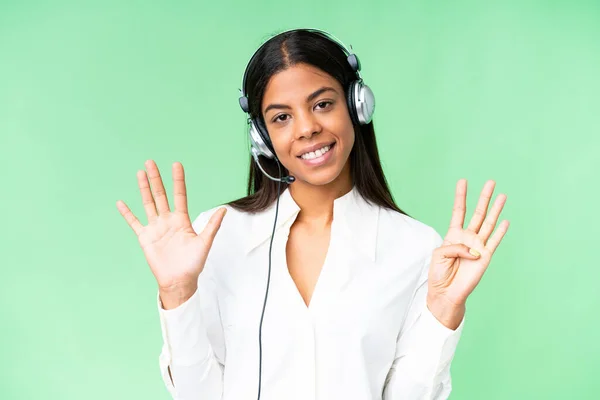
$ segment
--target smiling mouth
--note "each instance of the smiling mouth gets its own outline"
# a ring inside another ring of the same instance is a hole
[[[336,143],[337,142],[334,142],[328,145],[327,145],[322,148],[312,152],[305,153],[300,156],[296,157],[305,160],[309,160],[316,159],[322,156],[332,150]]]

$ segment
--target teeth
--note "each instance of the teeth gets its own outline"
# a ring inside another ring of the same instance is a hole
[[[301,158],[304,159],[308,160],[313,159],[320,157],[326,153],[330,150],[331,146],[324,146],[323,148],[319,149],[314,152],[309,152],[302,155]]]

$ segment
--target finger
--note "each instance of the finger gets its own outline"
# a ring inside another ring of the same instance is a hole
[[[466,203],[467,179],[460,179],[457,183],[456,187],[455,198],[452,216],[450,224],[450,229],[455,228],[462,229],[464,221],[466,207]]]
[[[488,206],[495,187],[495,181],[491,180],[488,180],[483,188],[477,205],[468,227],[467,230],[477,233],[480,229],[487,213]]]
[[[209,249],[211,247],[214,239],[221,225],[221,223],[227,211],[227,209],[223,207],[218,210],[212,215],[207,224],[203,230],[200,234],[200,236],[204,242],[208,245]]]
[[[159,214],[167,213],[170,211],[167,196],[159,170],[156,164],[153,160],[148,160],[145,164],[147,169],[154,198],[156,204],[156,208]]]
[[[485,245],[497,223],[500,214],[506,202],[507,196],[503,194],[497,195],[497,197],[485,221],[478,234]]]
[[[172,173],[174,184],[174,199],[175,211],[186,214],[188,213],[187,200],[187,195],[184,170],[182,164],[177,162],[172,165]]]
[[[125,219],[129,225],[138,236],[143,228],[143,226],[131,211],[127,205],[122,201],[118,200],[116,204],[118,209],[121,214]]]
[[[509,225],[509,220],[503,220],[492,236],[487,243],[486,246],[491,252],[493,254],[504,236],[508,229]]]
[[[438,256],[444,258],[459,258],[476,259],[480,258],[481,254],[476,250],[464,244],[455,244],[451,245],[445,246],[440,247],[435,250]]]
[[[147,176],[145,171],[141,170],[137,172],[137,176],[138,184],[140,191],[141,195],[144,209],[149,223],[156,219],[157,213],[155,204],[154,199],[151,193],[149,184]]]

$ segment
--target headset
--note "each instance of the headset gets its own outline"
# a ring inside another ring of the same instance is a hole
[[[356,79],[351,82],[347,89],[346,101],[351,119],[354,125],[365,125],[371,122],[375,107],[375,99],[372,90],[364,83],[360,73],[361,66],[358,57],[339,40],[329,33],[321,30],[308,28],[309,29],[290,29],[273,36],[260,46],[251,57],[245,69],[240,90],[239,105],[247,115],[248,133],[251,145],[250,150],[252,156],[260,170],[267,178],[278,182],[275,216],[269,249],[269,262],[267,282],[259,328],[259,366],[258,389],[258,400],[260,400],[261,389],[262,355],[262,326],[267,299],[271,273],[271,257],[273,240],[275,232],[278,213],[281,182],[289,184],[295,181],[295,177],[289,175],[282,176],[281,164],[275,152],[267,130],[260,116],[253,118],[250,113],[249,102],[245,89],[248,70],[258,52],[271,40],[279,36],[297,31],[304,31],[313,33],[321,36],[337,45],[346,54],[349,65],[356,74]],[[264,170],[259,161],[259,156],[274,160],[277,164],[279,172],[279,178],[272,176]]]
[[[249,102],[245,91],[247,74],[249,67],[259,51],[271,40],[281,35],[297,31],[306,31],[320,35],[336,44],[347,56],[347,60],[352,69],[356,73],[357,79],[351,82],[347,90],[347,105],[353,124],[358,125],[365,125],[371,122],[375,107],[375,99],[372,90],[364,83],[360,73],[361,66],[358,57],[340,41],[328,32],[316,29],[292,29],[280,33],[272,37],[259,47],[248,62],[243,77],[240,92],[239,103],[242,110],[247,114],[248,132],[251,145],[250,151],[257,165],[264,175],[272,180],[290,184],[296,179],[292,176],[288,176],[277,178],[270,175],[262,168],[258,157],[263,156],[269,159],[273,159],[279,164],[278,160],[267,130],[260,117],[253,118],[250,113]]]

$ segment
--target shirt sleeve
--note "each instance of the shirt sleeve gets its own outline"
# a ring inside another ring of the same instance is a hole
[[[208,261],[198,280],[198,289],[188,300],[173,309],[165,310],[157,293],[157,303],[163,341],[162,349],[159,358],[159,363],[162,379],[172,398],[178,400],[189,400],[193,399],[214,400],[220,399],[222,395],[224,359],[224,346],[223,331],[219,311],[215,280],[211,270],[211,266]],[[194,221],[194,229],[198,232],[203,229],[210,216],[203,213]]]
[[[464,318],[456,330],[449,329],[436,319],[427,306],[426,301],[429,266],[433,249],[439,247],[443,240],[435,230],[434,242],[429,255],[425,261],[410,308],[408,312],[401,332],[397,341],[395,358],[386,380],[383,399],[390,400],[410,399],[415,400],[443,400],[448,398],[452,388],[450,370],[451,363],[464,326]]]

